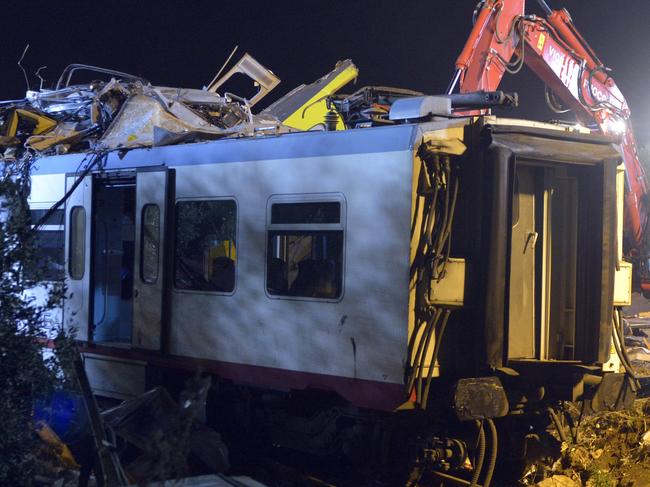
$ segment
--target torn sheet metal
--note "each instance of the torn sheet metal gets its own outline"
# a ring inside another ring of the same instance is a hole
[[[253,106],[264,97],[280,83],[280,79],[271,71],[266,68],[253,58],[250,54],[246,53],[235,66],[234,66],[222,77],[208,87],[209,92],[217,93],[218,89],[236,74],[243,74],[249,77],[258,88],[258,92],[249,100],[247,100],[249,106]]]
[[[161,387],[150,390],[138,397],[132,398],[113,408],[103,412],[103,418],[114,430],[118,436],[143,452],[128,465],[127,470],[134,478],[151,480],[150,475],[159,459],[160,450],[166,446],[177,448],[175,453],[182,457],[190,455],[214,473],[222,473],[228,470],[230,465],[228,449],[218,433],[200,421],[200,413],[205,411],[205,396],[210,385],[209,381],[200,383],[197,389],[181,397],[181,403],[177,404],[165,389]]]
[[[100,147],[108,149],[152,146],[154,141],[154,127],[159,127],[173,133],[182,133],[195,129],[196,127],[180,119],[169,112],[155,99],[145,95],[135,95],[125,102],[125,104],[111,125],[100,140]]]
[[[301,85],[274,103],[261,113],[273,116],[285,125],[301,130],[325,130],[325,120],[330,107],[327,106],[327,99],[358,76],[358,69],[350,59],[343,61],[339,61],[332,71],[309,85]],[[345,126],[341,118],[337,113],[336,130],[343,130]]]
[[[236,95],[221,96],[213,91],[153,86],[143,78],[112,70],[84,65],[70,65],[64,70],[55,89],[28,91],[24,99],[0,102],[0,146],[3,150],[2,157],[16,159],[32,153],[46,154],[130,148],[214,139],[224,137],[236,137],[283,133],[291,130],[269,115],[260,116],[252,113],[250,106],[280,82],[276,76],[247,55],[230,71],[248,74],[262,87],[258,95],[250,102]],[[112,77],[106,81],[94,81],[88,84],[71,85],[72,75],[81,70]]]

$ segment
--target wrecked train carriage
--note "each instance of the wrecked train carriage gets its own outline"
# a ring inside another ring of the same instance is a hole
[[[278,102],[265,113],[286,122],[279,114],[318,106],[326,129],[350,120],[363,129],[301,132],[190,143],[198,131],[151,129],[151,147],[138,148],[136,140],[127,150],[39,157],[33,165],[31,207],[37,216],[69,193],[64,206],[39,233],[50,232],[52,245],[64,244],[63,266],[69,293],[63,307],[63,321],[85,344],[86,367],[96,392],[112,397],[130,397],[175,375],[175,371],[202,369],[229,384],[248,385],[255,408],[267,412],[264,427],[274,444],[328,454],[369,433],[365,425],[380,412],[425,410],[448,422],[510,416],[524,421],[560,400],[591,400],[592,408],[619,407],[632,397],[616,356],[610,353],[613,306],[627,300],[621,251],[622,173],[616,168],[621,159],[611,140],[576,128],[491,117],[454,118],[446,98],[409,96],[415,94],[377,88],[329,102],[312,95]],[[428,424],[408,438],[429,449],[440,433]],[[286,414],[298,403],[314,412],[310,420]],[[469,442],[453,450],[453,464],[461,462]],[[154,130],[170,145],[158,147]],[[381,104],[363,99],[379,92]],[[278,399],[270,402],[263,391],[274,391]],[[408,417],[416,424],[422,416],[407,412]],[[321,392],[339,400],[322,401]],[[365,111],[345,110],[356,103]],[[116,128],[122,109],[111,124]]]
[[[289,389],[317,388],[334,391],[359,407],[392,410],[410,397],[419,403],[439,375],[448,378],[492,374],[504,367],[564,399],[574,399],[584,373],[599,375],[608,364],[614,275],[616,267],[616,153],[608,141],[549,126],[485,118],[453,120],[346,131],[298,133],[266,138],[229,140],[131,150],[125,154],[111,153],[86,175],[66,202],[64,223],[66,280],[70,294],[62,310],[65,325],[77,328],[79,339],[89,342],[87,365],[101,392],[126,396],[144,390],[148,367],[202,367],[225,379]],[[40,158],[34,166],[31,205],[35,211],[46,209],[76,182],[86,154]],[[445,319],[445,336],[436,344]]]

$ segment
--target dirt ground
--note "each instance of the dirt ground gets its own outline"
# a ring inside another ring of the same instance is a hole
[[[605,412],[590,416],[581,417],[580,411],[575,407],[566,406],[574,420],[580,423],[577,442],[563,442],[562,447],[562,457],[551,466],[531,470],[521,482],[524,485],[535,485],[541,487],[572,487],[576,486],[599,487],[650,487],[650,398],[636,400],[632,411]],[[633,297],[633,305],[624,309],[624,315],[630,322],[640,324],[648,323],[649,327],[636,335],[650,335],[650,301],[635,293]],[[650,361],[642,360],[631,360],[637,377],[650,377]],[[547,477],[540,482],[539,477]]]
[[[555,468],[571,478],[580,481],[585,485],[595,487],[612,487],[616,486],[635,487],[650,486],[650,442],[644,444],[643,437],[650,427],[650,399],[636,400],[634,409],[630,411],[611,412],[603,413],[581,419],[577,444],[563,444],[563,454]],[[579,411],[571,411],[575,415],[579,415]]]

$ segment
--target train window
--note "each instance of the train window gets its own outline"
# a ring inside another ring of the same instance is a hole
[[[64,239],[65,239],[63,227],[65,215],[63,210],[55,210],[39,227],[35,233],[33,244],[35,250],[33,262],[24,268],[23,275],[28,281],[55,281],[63,278],[64,262]],[[34,225],[40,222],[41,218],[48,213],[49,210],[41,209],[36,210],[30,210],[31,224]]]
[[[236,202],[230,198],[221,200],[203,200],[179,201],[176,205],[176,242],[174,280],[176,289],[229,293],[234,291],[237,255],[236,250],[236,229],[237,213]]]
[[[159,267],[160,229],[160,211],[158,205],[152,204],[147,204],[142,208],[141,250],[141,279],[144,283],[151,284],[155,283],[158,279]]]
[[[268,229],[266,289],[270,295],[330,299],[337,299],[342,295],[343,243],[343,231],[340,201],[298,201],[290,202],[271,203],[270,212],[270,225]]]
[[[71,279],[78,280],[83,278],[85,270],[85,239],[86,213],[84,208],[80,206],[74,206],[70,213],[70,236],[69,259],[69,272]]]
[[[274,203],[271,207],[271,219],[273,224],[300,224],[333,223],[340,223],[340,202],[317,202],[295,203]]]
[[[42,226],[55,226],[59,227],[64,225],[64,213],[65,213],[63,209],[57,209],[52,212],[49,216],[42,224]],[[50,210],[42,209],[37,209],[35,210],[30,210],[31,222],[32,225],[36,225]]]

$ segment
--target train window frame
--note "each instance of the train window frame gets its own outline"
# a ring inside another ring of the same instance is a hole
[[[342,301],[345,295],[346,267],[347,217],[347,201],[343,193],[295,193],[293,194],[274,194],[268,198],[266,206],[264,276],[264,291],[268,299],[310,301],[336,303]],[[337,296],[333,297],[302,296],[287,294],[275,294],[270,292],[268,282],[269,272],[270,250],[269,240],[271,232],[285,232],[288,231],[303,231],[307,232],[330,231],[341,231],[341,247],[340,288]],[[273,204],[328,203],[335,203],[339,203],[339,223],[273,223]]]
[[[159,205],[154,203],[144,204],[141,211],[140,246],[140,278],[143,283],[149,285],[155,284],[158,280],[160,272],[160,254],[161,232],[161,213]],[[155,248],[155,276],[148,273],[145,265],[146,257],[150,252],[151,247],[147,247],[147,243],[155,236],[156,243]],[[155,235],[148,231],[148,227],[146,215],[149,209],[155,209],[157,213],[157,228]]]
[[[87,227],[86,222],[86,210],[84,206],[78,205],[72,207],[69,214],[69,238],[68,261],[68,273],[71,280],[83,280],[85,273],[86,247],[85,249]],[[81,231],[77,233],[76,216],[80,211],[82,216],[78,221],[81,225]],[[81,252],[75,253],[77,246]]]
[[[221,296],[231,296],[236,293],[238,286],[238,270],[240,263],[240,256],[239,249],[240,245],[236,242],[240,242],[239,231],[240,225],[239,221],[240,215],[240,207],[238,199],[234,196],[230,195],[229,196],[191,197],[183,197],[175,199],[173,210],[173,250],[172,255],[171,278],[172,288],[175,293],[186,294],[216,295]],[[203,289],[190,289],[177,286],[176,277],[176,267],[178,247],[178,207],[179,203],[192,202],[213,202],[216,201],[230,201],[234,202],[235,208],[235,232],[234,230],[236,258],[235,259],[234,280],[232,291],[223,291]]]

